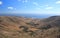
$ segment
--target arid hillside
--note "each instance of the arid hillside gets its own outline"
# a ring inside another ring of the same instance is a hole
[[[52,16],[44,19],[40,19],[28,18],[23,17],[11,16],[0,16],[0,38],[60,38],[60,16]]]

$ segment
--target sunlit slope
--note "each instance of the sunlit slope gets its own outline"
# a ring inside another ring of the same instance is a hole
[[[29,18],[22,17],[10,16],[0,16],[0,38],[60,38],[60,16],[54,16],[47,18],[43,19],[39,19]]]

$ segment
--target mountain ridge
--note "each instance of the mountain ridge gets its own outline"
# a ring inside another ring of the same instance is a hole
[[[60,38],[60,16],[52,16],[44,19],[40,19],[30,18],[20,17],[16,16],[18,17],[14,16],[0,16],[0,38]]]

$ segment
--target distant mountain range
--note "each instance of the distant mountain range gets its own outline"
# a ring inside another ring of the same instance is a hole
[[[0,16],[22,16],[28,18],[46,18],[51,16],[55,16],[52,14],[0,14]]]

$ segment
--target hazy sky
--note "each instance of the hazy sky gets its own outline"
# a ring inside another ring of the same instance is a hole
[[[21,14],[60,14],[60,0],[0,0],[0,14],[9,13],[14,13],[15,15],[15,13],[19,14],[23,13]]]

